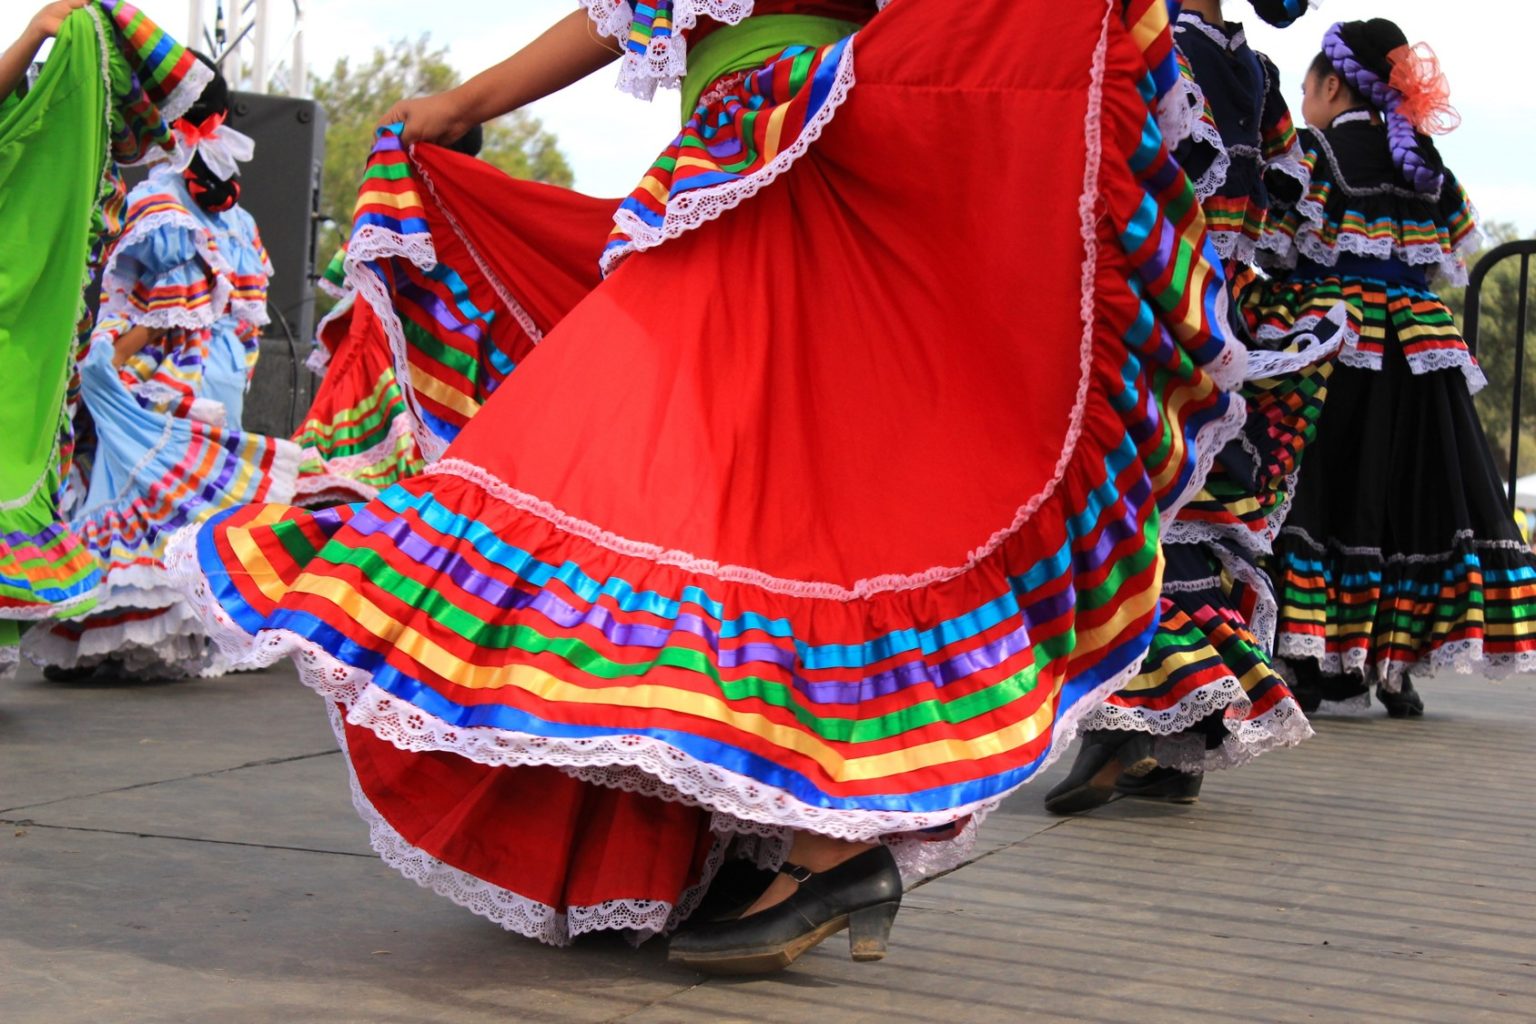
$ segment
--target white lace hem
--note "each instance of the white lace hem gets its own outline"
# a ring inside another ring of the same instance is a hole
[[[1085,723],[1084,729],[1147,732],[1155,737],[1154,754],[1161,766],[1196,773],[1242,766],[1271,750],[1295,746],[1314,734],[1309,722],[1294,699],[1287,697],[1258,718],[1248,719],[1253,706],[1237,677],[1228,675],[1187,695],[1174,707],[1157,710],[1101,704]],[[1203,736],[1188,731],[1213,714],[1221,714],[1228,734],[1219,747],[1207,751]]]
[[[1192,736],[1159,738],[1154,743],[1154,754],[1161,766],[1188,773],[1202,773],[1245,766],[1269,751],[1294,747],[1315,735],[1310,722],[1293,698],[1287,698],[1258,719],[1227,723],[1230,733],[1216,749],[1206,751],[1203,739]]]
[[[638,769],[671,789],[677,800],[768,826],[785,826],[858,842],[940,827],[967,816],[984,814],[1029,779],[995,795],[963,805],[927,812],[827,808],[807,803],[759,781],[698,760],[669,744],[639,734],[577,739],[552,738],[505,730],[455,727],[389,695],[371,682],[371,674],[343,663],[320,646],[288,630],[263,630],[254,638],[238,626],[220,606],[198,564],[196,546],[198,526],[188,526],[171,538],[167,562],[186,596],[231,669],[265,667],[286,656],[294,659],[301,680],[327,699],[347,706],[347,722],[366,728],[402,750],[446,752],[489,766],[550,765],[569,770],[592,769],[591,781],[635,778],[623,769]],[[1031,777],[1037,776],[1073,744],[1083,715],[1134,678],[1145,657],[1144,650],[1121,672],[1097,686],[1056,722],[1051,746]]]
[[[1189,140],[1212,148],[1215,153],[1211,164],[1194,184],[1197,199],[1203,204],[1215,194],[1226,182],[1231,166],[1231,157],[1216,126],[1202,116],[1197,116],[1189,131]],[[1210,232],[1209,236],[1223,258],[1230,258],[1230,253],[1220,251],[1227,232]],[[1198,110],[1203,111],[1206,102],[1196,83],[1189,83],[1194,96],[1191,101],[1199,104]]]
[[[564,914],[551,906],[499,886],[447,864],[410,843],[393,828],[376,809],[361,788],[347,752],[345,732],[334,704],[327,703],[329,717],[346,764],[353,807],[369,828],[371,847],[389,867],[421,886],[510,931],[555,946],[566,946],[583,933],[605,930],[626,931],[633,943],[672,930],[696,908],[723,859],[725,842],[718,838],[706,863],[700,883],[685,892],[676,905],[663,901],[628,899],[609,900],[598,904],[570,906]]]
[[[1296,211],[1303,221],[1293,235],[1279,229],[1267,229],[1259,245],[1261,253],[1269,254],[1261,262],[1272,269],[1293,270],[1301,257],[1325,267],[1335,267],[1340,253],[1375,259],[1395,259],[1409,266],[1425,268],[1427,283],[1463,286],[1468,282],[1467,256],[1482,247],[1481,230],[1474,229],[1449,252],[1438,243],[1401,243],[1394,237],[1372,238],[1351,232],[1338,234],[1331,244],[1324,239],[1323,233],[1328,223],[1325,208],[1316,199],[1304,198],[1296,204]],[[1476,210],[1471,210],[1470,215],[1476,220]]]
[[[1413,661],[1394,659],[1372,663],[1373,648],[1351,648],[1343,652],[1327,651],[1324,637],[1287,633],[1278,638],[1278,655],[1293,660],[1315,660],[1325,676],[1355,675],[1380,685],[1389,692],[1399,692],[1404,678],[1450,672],[1460,675],[1479,674],[1486,678],[1499,679],[1536,672],[1536,652],[1520,652],[1491,655],[1485,653],[1483,640],[1478,638],[1443,643],[1427,652],[1419,652]]]
[[[346,476],[374,465],[383,460],[392,458],[402,440],[413,435],[408,417],[396,415],[392,420],[385,438],[369,448],[355,454],[325,459],[313,446],[303,449],[304,457],[318,459],[324,463],[328,473]]]
[[[391,303],[388,291],[378,276],[366,267],[367,262],[398,258],[408,261],[423,271],[430,271],[438,265],[430,235],[408,235],[367,225],[358,229],[349,243],[345,263],[346,280],[363,302],[368,302],[381,323],[388,341],[397,379],[411,414],[411,426],[423,458],[429,463],[439,459],[449,443],[429,428],[415,387],[409,361],[409,350],[399,318]]]
[[[79,624],[83,630],[77,642],[55,633],[47,623],[30,630],[22,638],[22,651],[30,662],[41,667],[56,666],[69,669],[95,666],[109,660],[119,663],[126,673],[147,678],[216,677],[225,674],[228,668],[208,640],[200,622],[189,608],[180,604],[160,608],[154,617],[111,624],[97,624],[88,618]]]

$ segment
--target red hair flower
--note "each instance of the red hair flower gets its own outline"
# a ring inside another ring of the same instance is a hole
[[[1396,111],[1423,134],[1446,135],[1460,125],[1460,115],[1449,103],[1449,83],[1428,43],[1422,43],[1397,47],[1387,55],[1391,70],[1389,83],[1403,98]]]

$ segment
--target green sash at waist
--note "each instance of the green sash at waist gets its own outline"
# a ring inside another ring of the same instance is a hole
[[[686,75],[682,83],[682,119],[685,123],[693,113],[704,90],[724,75],[757,68],[788,46],[803,45],[819,48],[849,36],[860,28],[859,24],[842,20],[808,15],[781,14],[749,17],[738,24],[723,26],[709,34],[688,50]]]

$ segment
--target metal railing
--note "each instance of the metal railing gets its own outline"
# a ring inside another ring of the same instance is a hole
[[[1508,477],[1508,501],[1510,509],[1514,510],[1521,434],[1521,412],[1528,318],[1528,298],[1532,257],[1536,255],[1536,239],[1521,239],[1499,245],[1486,254],[1476,265],[1470,275],[1465,294],[1464,338],[1473,355],[1477,354],[1482,289],[1485,279],[1495,266],[1510,258],[1519,257],[1520,269],[1514,337],[1514,361],[1512,417]]]

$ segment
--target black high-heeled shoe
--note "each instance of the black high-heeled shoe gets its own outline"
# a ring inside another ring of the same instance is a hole
[[[726,974],[764,974],[783,969],[806,951],[845,928],[850,931],[850,953],[853,961],[877,961],[886,955],[889,931],[900,905],[902,890],[900,875],[889,849],[881,845],[819,874],[787,862],[779,871],[794,879],[799,886],[786,900],[744,918],[705,924],[675,936],[669,945],[669,962],[707,973]]]
[[[1376,695],[1391,718],[1398,719],[1424,716],[1425,706],[1422,697],[1413,686],[1411,680],[1404,678],[1399,692],[1390,692],[1381,686],[1377,686]]]
[[[1158,766],[1152,751],[1152,738],[1148,733],[1113,730],[1095,730],[1084,733],[1078,753],[1068,776],[1045,796],[1045,808],[1051,813],[1064,815],[1084,812],[1104,805],[1114,797],[1116,784],[1122,776],[1143,776]]]

